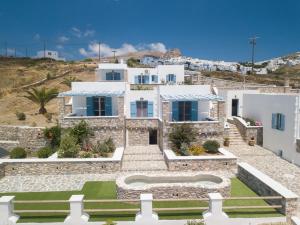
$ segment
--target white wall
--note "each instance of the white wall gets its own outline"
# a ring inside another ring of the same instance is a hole
[[[244,103],[243,116],[254,119],[263,123],[263,146],[268,149],[272,150],[273,152],[278,153],[281,149],[283,152],[283,158],[300,165],[300,153],[296,153],[296,139],[299,133],[299,129],[300,125],[299,120],[299,96],[294,95],[264,94],[244,94]],[[272,129],[272,113],[281,113],[285,115],[285,127],[284,131]]]
[[[260,92],[257,90],[225,90],[219,89],[218,91],[218,95],[222,97],[225,101],[226,102],[225,107],[226,117],[231,117],[232,115],[232,99],[237,99],[239,100],[238,111],[238,116],[242,116],[243,114],[243,107],[244,97],[243,99],[244,94],[257,94]]]
[[[130,118],[130,103],[135,101],[139,101],[142,97],[144,100],[145,101],[152,101],[153,103],[153,117],[157,118],[159,115],[158,93],[157,89],[155,88],[152,90],[129,90],[127,89],[125,101],[125,107],[126,111],[125,111],[127,119],[128,118]]]

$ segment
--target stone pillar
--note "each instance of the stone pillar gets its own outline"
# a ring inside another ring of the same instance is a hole
[[[217,109],[218,115],[218,119],[222,124],[224,128],[225,117],[226,119],[225,106],[225,101],[218,101],[217,108],[218,106],[218,111]]]
[[[162,131],[161,129],[162,135],[162,139],[163,149],[168,149],[168,131],[169,123],[171,115],[170,102],[168,101],[162,101]]]
[[[0,225],[11,225],[16,223],[19,218],[20,217],[14,214],[13,213],[14,208],[12,200],[13,201],[15,197],[16,196],[2,196],[0,199]]]
[[[171,112],[170,108],[169,104],[170,105],[169,101],[162,101],[162,116],[163,122],[169,122],[170,120]]]
[[[204,220],[206,225],[221,225],[226,224],[226,222],[228,219],[228,217],[226,213],[224,213],[222,208],[223,206],[223,198],[221,194],[219,193],[210,193],[208,194],[209,200],[209,210],[204,212],[203,215]]]
[[[118,115],[119,117],[123,117],[125,116],[124,103],[124,96],[120,96],[118,97],[117,98],[117,107]]]
[[[141,204],[141,208],[140,212],[137,213],[135,219],[136,222],[140,222],[142,224],[152,224],[150,223],[158,220],[158,215],[152,211],[152,204],[153,198],[152,194],[141,194],[140,197]]]
[[[72,195],[70,199],[69,198],[70,208],[70,213],[65,220],[64,223],[71,224],[83,224],[87,223],[89,219],[89,215],[83,212],[83,201],[84,195]]]
[[[63,97],[58,97],[58,102],[59,106],[58,104],[59,112],[59,122],[61,125],[64,119],[65,113],[65,98]]]

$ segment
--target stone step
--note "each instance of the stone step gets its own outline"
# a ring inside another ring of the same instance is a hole
[[[134,161],[122,162],[122,171],[166,171],[167,169],[167,167],[164,161],[149,161],[141,160],[139,161]]]
[[[125,155],[131,155],[135,154],[139,155],[144,154],[162,154],[162,153],[159,149],[155,150],[145,149],[133,149],[127,150],[129,149],[125,149],[124,154]]]
[[[123,163],[125,161],[144,161],[149,160],[158,161],[156,160],[160,161],[163,161],[163,157],[162,154],[148,154],[142,155],[142,156],[141,158],[141,154],[135,154],[131,155],[124,155],[123,159]]]

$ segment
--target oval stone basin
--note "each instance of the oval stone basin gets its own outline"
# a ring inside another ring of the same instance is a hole
[[[204,174],[200,174],[202,175],[190,176],[158,176],[156,177],[140,175],[135,175],[128,177],[124,180],[128,187],[133,188],[143,188],[147,185],[164,185],[162,186],[168,185],[172,186],[173,185],[181,185],[188,184],[198,186],[210,186],[222,183],[223,179],[217,176]]]

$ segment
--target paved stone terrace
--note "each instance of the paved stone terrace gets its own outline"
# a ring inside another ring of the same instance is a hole
[[[282,184],[295,193],[300,196],[300,167],[297,166],[281,158],[272,152],[266,149],[259,146],[255,146],[253,147],[249,146],[245,143],[244,145],[231,146],[227,149],[238,157],[239,162],[246,162],[253,166]],[[300,199],[299,201],[298,212],[298,216],[300,216]]]

